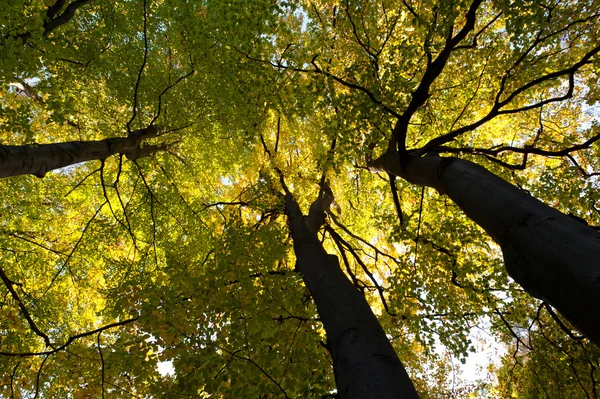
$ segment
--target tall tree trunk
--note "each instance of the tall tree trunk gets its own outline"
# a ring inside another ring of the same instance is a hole
[[[391,152],[372,162],[372,167],[399,176],[414,184],[431,187],[448,196],[464,211],[466,215],[483,228],[502,249],[506,268],[510,276],[530,294],[549,303],[599,347],[600,340],[600,233],[579,220],[555,210],[475,163],[457,158],[444,158],[436,156],[413,158],[402,168],[397,154]]]
[[[166,146],[147,145],[142,147],[141,144],[144,139],[155,137],[158,131],[158,127],[152,126],[147,128],[135,131],[122,138],[113,138],[97,141],[79,141],[49,144],[14,146],[0,146],[0,178],[28,174],[43,177],[48,171],[92,160],[103,160],[115,154],[122,154],[133,160],[148,156],[154,152],[166,149]]]
[[[343,398],[418,398],[418,395],[386,335],[363,295],[355,288],[341,270],[336,256],[328,255],[319,241],[316,232],[324,218],[323,212],[313,205],[308,216],[304,216],[292,195],[288,192],[286,196],[286,210],[293,239],[298,268],[310,293],[314,300],[327,334],[327,345],[333,361],[334,373],[339,396]]]

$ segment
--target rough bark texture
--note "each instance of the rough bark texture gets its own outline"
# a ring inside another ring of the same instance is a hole
[[[141,148],[141,140],[156,136],[158,129],[153,126],[148,128],[132,132],[127,138],[112,138],[99,141],[80,141],[49,144],[14,146],[0,146],[0,178],[28,174],[43,177],[48,171],[91,160],[103,160],[114,154],[122,154],[133,160],[148,156],[154,152],[165,149],[164,146],[147,145]]]
[[[374,168],[399,176],[414,184],[432,187],[447,195],[464,211],[466,215],[483,228],[502,249],[507,270],[510,276],[533,296],[547,301],[593,342],[600,347],[600,262],[600,233],[578,220],[554,209],[500,178],[477,164],[456,158],[444,158],[433,156],[411,159],[402,169],[397,154],[389,153],[372,163]]]
[[[286,197],[286,209],[292,234],[297,262],[297,267],[302,274],[305,283],[315,302],[327,334],[328,348],[332,357],[335,377],[339,396],[343,398],[418,398],[418,395],[387,337],[364,297],[351,283],[342,271],[335,256],[328,255],[317,238],[315,226],[308,226],[320,217],[303,216],[294,198],[289,193]],[[318,207],[311,207],[311,213],[323,211]]]

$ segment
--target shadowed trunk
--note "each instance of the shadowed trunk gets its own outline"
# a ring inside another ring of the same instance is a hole
[[[325,219],[323,209],[313,205],[308,216],[304,216],[292,195],[288,192],[286,196],[286,211],[293,240],[298,269],[302,274],[305,283],[316,305],[327,334],[327,346],[332,358],[336,383],[339,396],[345,398],[418,398],[418,395],[387,337],[363,295],[352,284],[342,271],[336,256],[327,254],[317,237],[316,232]]]
[[[475,163],[457,158],[444,158],[436,156],[413,158],[402,168],[397,153],[388,153],[371,163],[373,170],[383,170],[418,185],[432,187],[451,198],[471,219],[483,228],[502,249],[507,271],[511,277],[533,296],[546,301],[554,307],[596,345],[600,346],[600,259],[600,233],[579,220],[555,210]]]
[[[43,177],[48,171],[92,160],[103,160],[115,154],[122,154],[133,160],[146,157],[157,151],[165,150],[166,146],[149,145],[141,146],[142,141],[148,138],[155,137],[158,132],[158,127],[152,126],[147,128],[135,131],[124,138],[113,138],[97,141],[79,141],[49,144],[14,146],[0,146],[0,178],[28,174]]]

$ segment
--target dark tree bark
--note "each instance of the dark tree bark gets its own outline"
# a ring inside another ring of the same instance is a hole
[[[334,373],[339,396],[343,398],[418,398],[418,395],[386,335],[363,295],[352,284],[342,271],[336,256],[327,254],[317,237],[317,231],[324,220],[324,211],[322,194],[311,207],[309,215],[304,216],[293,196],[286,188],[286,210],[293,239],[298,268],[310,293],[314,300],[327,334],[327,346],[333,361]]]
[[[119,138],[113,138],[97,141],[79,141],[49,144],[14,146],[0,146],[0,178],[28,174],[43,177],[48,171],[92,160],[103,160],[115,154],[121,154],[132,160],[146,157],[155,152],[167,149],[164,145],[150,145],[142,146],[142,140],[156,136],[159,130],[155,125],[150,127],[132,132],[127,137]]]
[[[510,276],[530,294],[549,303],[596,345],[600,346],[600,233],[576,218],[564,214],[543,203],[475,163],[457,158],[445,158],[437,156],[413,157],[401,165],[397,152],[390,151],[371,163],[371,167],[401,177],[411,183],[434,188],[439,192],[447,195],[502,248],[506,269]]]
[[[52,6],[48,7],[46,15],[46,21],[43,25],[44,35],[48,35],[57,28],[68,23],[75,15],[77,10],[81,7],[91,2],[93,0],[73,0],[59,16],[58,13],[64,6],[65,0],[58,0]],[[32,35],[29,31],[16,35],[22,40],[23,44],[27,43]]]

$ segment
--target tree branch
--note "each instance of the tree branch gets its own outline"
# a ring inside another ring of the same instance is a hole
[[[590,63],[593,56],[600,52],[600,44],[585,54],[579,61],[570,67],[541,76],[521,86],[508,95],[504,100],[500,100],[503,89],[502,84],[497,94],[495,103],[490,111],[481,119],[468,125],[459,128],[431,140],[418,150],[419,153],[427,153],[433,149],[451,141],[457,137],[467,132],[472,131],[498,116],[504,114],[511,114],[539,108],[550,103],[562,101],[572,97],[574,89],[575,79],[575,73],[582,67]],[[521,107],[505,110],[501,109],[509,104],[519,95],[532,88],[550,80],[559,78],[564,76],[568,76],[569,84],[567,91],[564,95],[540,101],[536,103]]]
[[[20,309],[31,329],[34,333],[43,339],[47,347],[55,348],[52,344],[48,335],[40,330],[31,316],[27,308],[17,292],[14,288],[14,283],[8,277],[2,267],[0,267],[0,277],[13,298],[17,303]]]
[[[403,114],[399,117],[393,129],[391,142],[395,143],[401,156],[406,152],[406,136],[410,120],[414,114],[426,101],[430,95],[429,90],[434,81],[441,73],[446,65],[451,54],[455,47],[474,29],[476,20],[476,12],[483,0],[474,0],[471,4],[467,13],[465,23],[461,30],[453,37],[447,39],[444,47],[435,60],[428,62],[425,72],[418,86],[412,94],[412,98]]]
[[[5,352],[0,352],[0,355],[4,356],[15,357],[21,357],[44,356],[50,355],[58,352],[65,349],[73,342],[79,339],[89,336],[97,334],[109,329],[116,327],[123,326],[127,324],[131,323],[139,319],[139,316],[133,318],[109,324],[104,326],[97,329],[74,335],[69,337],[65,343],[59,346],[53,347],[53,350],[49,351],[37,352],[23,352],[19,353]]]

